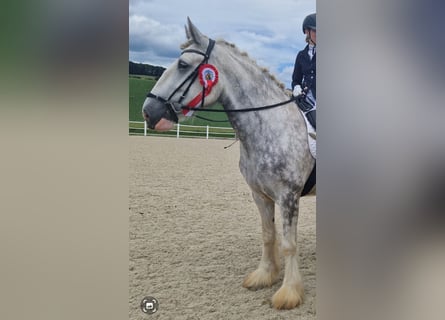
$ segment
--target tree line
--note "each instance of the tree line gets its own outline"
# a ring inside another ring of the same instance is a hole
[[[155,66],[148,64],[139,63],[135,63],[131,61],[129,61],[129,74],[142,75],[155,76],[153,77],[159,78],[165,70],[165,68],[160,66]]]

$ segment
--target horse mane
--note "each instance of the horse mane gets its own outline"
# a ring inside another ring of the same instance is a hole
[[[244,51],[239,50],[235,44],[227,42],[226,40],[222,39],[218,39],[217,38],[216,43],[224,45],[232,49],[237,55],[245,57],[251,63],[258,68],[274,82],[276,83],[278,87],[284,91],[288,96],[289,94],[288,90],[285,89],[285,85],[281,82],[270,72],[268,68],[262,67],[258,65],[256,61],[249,57],[248,53]],[[193,40],[189,39],[180,46],[181,50],[183,50],[193,44]]]

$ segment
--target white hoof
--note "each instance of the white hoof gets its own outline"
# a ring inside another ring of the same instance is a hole
[[[272,269],[271,271],[267,271],[263,268],[259,268],[251,273],[245,278],[243,283],[243,287],[253,290],[271,286],[278,281],[278,272],[277,268]]]
[[[292,286],[287,286],[283,285],[272,297],[272,306],[277,309],[292,309],[300,305],[303,301],[304,291],[302,285]]]

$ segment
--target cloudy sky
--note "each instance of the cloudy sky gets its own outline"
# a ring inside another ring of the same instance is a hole
[[[188,15],[201,32],[214,39],[222,38],[237,45],[242,50],[248,52],[251,57],[255,59],[260,66],[268,67],[286,86],[290,87],[293,66],[297,52],[305,46],[304,36],[301,29],[301,25],[305,16],[316,11],[316,0],[211,0],[130,0],[129,11],[129,60],[136,62],[147,63],[167,67],[180,55],[179,45],[185,41],[184,27]]]

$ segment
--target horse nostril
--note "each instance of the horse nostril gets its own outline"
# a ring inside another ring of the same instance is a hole
[[[147,120],[148,122],[148,116],[146,112],[144,110],[142,113],[144,120]]]

